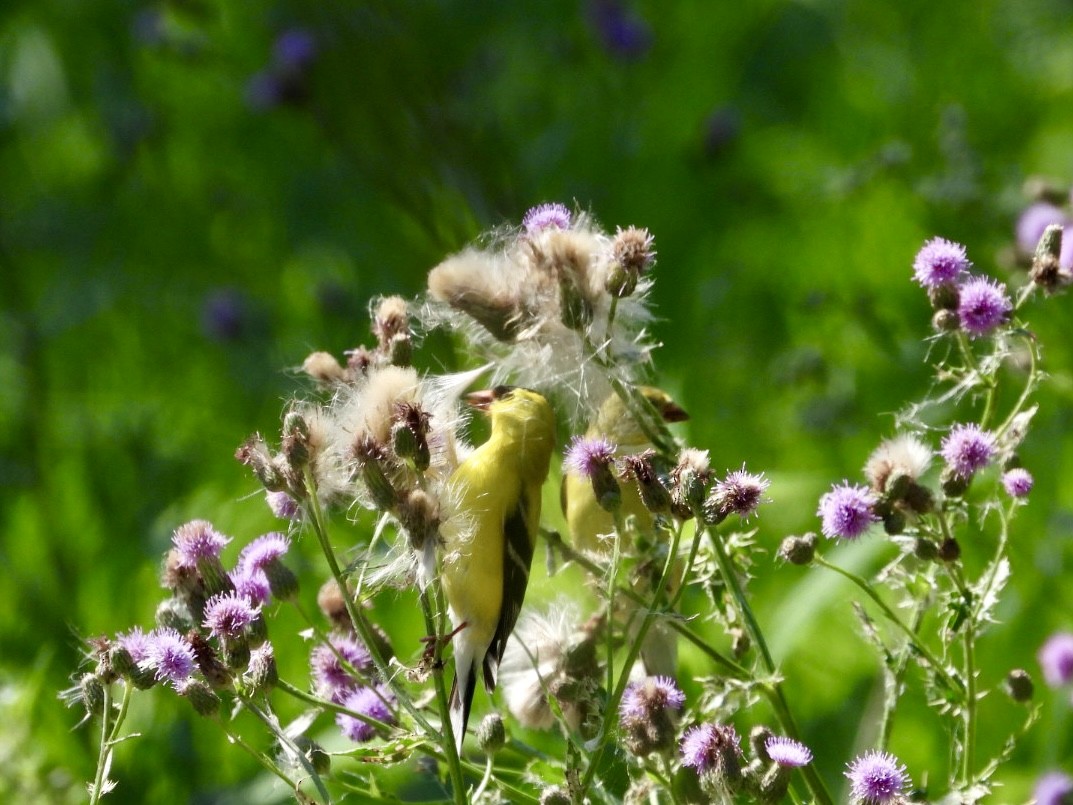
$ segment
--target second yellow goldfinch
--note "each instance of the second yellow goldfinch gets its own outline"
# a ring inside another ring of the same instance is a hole
[[[509,636],[516,624],[526,590],[540,517],[541,488],[548,474],[555,435],[554,413],[544,397],[527,389],[501,386],[469,396],[470,402],[487,410],[491,418],[490,437],[461,463],[450,479],[453,525],[444,532],[445,552],[443,584],[455,630],[453,640],[456,673],[450,697],[451,720],[459,752],[465,735],[478,675],[483,675],[486,691],[494,690],[498,668]]]

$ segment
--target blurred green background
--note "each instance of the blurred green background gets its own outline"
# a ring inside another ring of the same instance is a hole
[[[55,697],[79,664],[83,637],[152,624],[159,561],[176,524],[209,517],[239,545],[276,525],[232,451],[249,432],[277,430],[281,403],[305,387],[293,370],[313,348],[340,352],[370,340],[365,300],[378,293],[418,294],[427,269],[490,226],[517,221],[532,204],[556,199],[589,210],[607,226],[646,225],[657,244],[658,377],[693,414],[687,438],[711,450],[715,467],[765,470],[773,481],[758,538],[772,553],[782,535],[816,528],[815,500],[834,481],[853,478],[901,405],[927,391],[928,303],[909,279],[912,258],[924,239],[939,234],[966,244],[979,269],[1010,279],[995,258],[1009,243],[1028,174],[1073,180],[1073,5],[1064,0],[722,3],[591,0],[516,4],[476,0],[317,2],[8,0],[0,14],[0,715],[0,800],[27,802],[79,801],[94,768],[97,736]],[[985,686],[1018,665],[1036,673],[1035,650],[1050,631],[1071,625],[1072,440],[1068,434],[1073,383],[1068,297],[1056,297],[1030,310],[1051,379],[1023,455],[1038,484],[1013,538],[1014,577],[996,629],[979,644]],[[789,693],[825,776],[836,786],[875,691],[876,661],[860,639],[844,585],[823,574],[771,563],[758,568],[760,613],[784,662]],[[245,798],[256,769],[175,697],[158,692],[138,697],[131,726],[145,734],[116,752],[117,801],[213,802]],[[1003,771],[995,802],[1024,802],[1035,775],[1066,760],[1072,738],[1065,697],[1043,690],[1044,718]],[[916,780],[946,762],[946,737],[923,708],[910,706],[893,742]],[[996,696],[988,700],[981,751],[994,751],[1021,716]],[[280,652],[283,675],[303,685],[306,646]],[[310,543],[299,550],[310,597],[323,573]],[[878,568],[891,550],[878,541],[853,560]]]

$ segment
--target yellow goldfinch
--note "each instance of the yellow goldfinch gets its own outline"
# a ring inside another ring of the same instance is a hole
[[[560,500],[574,546],[579,549],[600,553],[608,552],[608,543],[603,538],[615,531],[614,517],[597,502],[590,479],[568,469],[564,476]],[[613,393],[601,405],[585,435],[585,439],[606,439],[614,445],[616,456],[637,454],[651,448],[652,444],[634,418],[627,413],[626,406],[619,395]],[[623,518],[634,515],[638,531],[643,533],[651,530],[654,518],[642,503],[635,480],[621,484],[621,514]],[[660,389],[645,386],[638,389],[667,423],[688,420],[688,414]]]
[[[609,536],[615,533],[615,521],[613,515],[601,506],[596,497],[591,480],[572,468],[568,461],[561,488],[561,504],[574,546],[583,550],[606,555],[610,550]],[[627,411],[626,406],[619,395],[614,393],[602,403],[585,435],[585,440],[605,440],[613,445],[615,456],[635,455],[651,448],[652,444],[638,423]],[[649,629],[641,649],[641,657],[646,673],[653,675],[674,675],[677,663],[677,634],[664,623],[656,622]],[[652,533],[654,516],[643,504],[635,479],[620,483],[621,502],[619,512],[623,520],[633,515],[638,533]],[[663,391],[652,387],[639,387],[638,391],[653,405],[664,421],[670,423],[688,420],[688,414]],[[616,619],[630,620],[634,608],[620,600]],[[623,550],[628,553],[631,546],[623,545]]]
[[[445,553],[443,584],[454,628],[453,639],[456,673],[450,697],[451,719],[459,752],[462,746],[479,671],[483,671],[486,690],[494,690],[498,668],[509,637],[517,621],[526,590],[540,517],[541,488],[547,476],[555,437],[554,413],[544,397],[528,389],[500,386],[488,392],[469,394],[468,401],[491,414],[490,438],[468,456],[453,473],[449,482],[454,498],[455,526],[444,531]]]

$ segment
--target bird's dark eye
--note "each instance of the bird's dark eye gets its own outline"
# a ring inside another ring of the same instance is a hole
[[[497,400],[501,399],[505,397],[515,390],[516,387],[511,385],[500,385],[493,388],[492,391],[493,398]]]

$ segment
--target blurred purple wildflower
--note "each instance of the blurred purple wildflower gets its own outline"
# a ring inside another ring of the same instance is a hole
[[[1068,684],[1073,678],[1073,633],[1060,632],[1052,635],[1040,648],[1037,655],[1045,680],[1050,687],[1055,688]]]
[[[657,711],[680,710],[685,702],[685,695],[677,686],[674,680],[669,677],[653,676],[637,682],[630,683],[626,688],[619,706],[620,716],[623,720],[652,718]]]
[[[923,287],[931,289],[954,284],[970,266],[964,246],[940,237],[935,237],[925,243],[916,256],[913,264],[915,280]]]
[[[254,568],[248,569],[240,567],[228,574],[235,589],[235,592],[255,606],[267,604],[271,598],[271,586],[266,574],[261,570]]]
[[[293,520],[298,519],[299,513],[299,507],[297,501],[284,491],[266,492],[266,500],[269,507],[272,512],[277,518]]]
[[[763,477],[763,473],[755,474],[747,472],[744,467],[740,470],[728,473],[725,479],[716,482],[711,497],[718,507],[721,514],[725,516],[735,512],[742,520],[746,520],[755,513],[759,506],[764,501],[763,494],[770,485],[770,481]]]
[[[741,133],[742,125],[741,114],[735,107],[725,106],[714,110],[708,117],[704,125],[704,137],[703,142],[705,153],[712,158],[720,156],[736,142]]]
[[[218,638],[238,638],[245,630],[259,615],[259,609],[250,603],[248,599],[234,591],[213,596],[206,603],[204,613],[204,627]]]
[[[281,33],[277,38],[274,45],[274,61],[277,66],[286,70],[299,71],[305,69],[314,61],[317,52],[316,41],[313,35],[309,31],[298,28],[292,28]]]
[[[1034,788],[1034,796],[1036,805],[1067,805],[1073,801],[1073,778],[1059,771],[1052,771],[1039,778]]]
[[[1033,254],[1045,229],[1052,224],[1063,224],[1065,217],[1061,209],[1052,204],[1044,202],[1037,202],[1026,208],[1019,217],[1016,226],[1016,239],[1018,247],[1021,251],[1029,255]]]
[[[881,805],[898,801],[908,781],[905,766],[901,764],[895,756],[878,750],[872,750],[856,758],[849,764],[845,776],[851,781],[851,795],[854,801],[863,805]]]
[[[995,454],[995,438],[990,432],[982,430],[975,422],[966,424],[955,424],[941,443],[941,454],[947,465],[961,478],[967,478],[990,463]]]
[[[961,327],[972,336],[986,335],[1005,322],[1012,311],[1012,302],[1006,294],[1004,285],[987,277],[974,277],[960,286],[958,312]]]
[[[239,555],[237,565],[245,571],[263,570],[286,554],[291,544],[287,536],[279,532],[271,532],[258,537],[243,548]]]
[[[317,695],[339,703],[361,683],[340,660],[340,656],[353,668],[358,671],[365,671],[372,667],[371,655],[365,646],[349,635],[337,634],[329,637],[330,645],[322,644],[315,647],[311,654],[311,668]]]
[[[589,479],[593,478],[599,471],[611,464],[614,459],[616,447],[611,441],[603,438],[591,438],[578,436],[574,438],[564,457],[564,468],[568,471]]]
[[[201,319],[203,332],[210,339],[221,342],[236,341],[242,337],[246,329],[248,318],[247,306],[244,296],[234,289],[219,289],[211,293],[205,298],[202,308]],[[247,102],[253,109],[262,109],[279,102],[278,88],[273,89],[266,80],[259,79],[256,74],[248,83],[246,95]],[[269,104],[268,99],[272,92],[277,92],[277,97]]]
[[[1002,482],[1005,490],[1008,495],[1014,498],[1024,498],[1029,494],[1035,481],[1029,471],[1023,468],[1013,468],[1004,473],[1002,477]]]
[[[199,559],[218,559],[223,548],[230,542],[229,538],[217,532],[210,522],[203,520],[193,520],[178,527],[173,534],[172,541],[177,551],[179,568],[195,570]]]
[[[699,775],[708,772],[717,771],[722,768],[728,756],[740,756],[740,739],[733,727],[712,723],[706,723],[691,728],[684,733],[680,746],[683,765],[695,768]]]
[[[523,217],[522,224],[528,234],[533,235],[552,227],[565,230],[570,227],[572,216],[568,208],[560,203],[544,203],[529,209]]]
[[[590,19],[602,45],[609,54],[627,61],[639,59],[645,55],[652,45],[653,37],[651,27],[645,19],[618,0],[593,0],[590,6]]]
[[[880,520],[873,508],[876,501],[874,494],[864,485],[851,485],[846,480],[840,486],[833,486],[831,491],[821,497],[817,513],[822,519],[822,533],[829,538],[856,539],[866,532],[871,525]]]
[[[810,763],[813,758],[811,750],[803,744],[790,738],[782,736],[773,736],[765,742],[765,748],[771,760],[780,766],[788,768],[795,768],[804,766]]]
[[[150,633],[147,653],[140,666],[154,671],[158,680],[170,682],[175,688],[190,677],[196,666],[194,651],[190,643],[177,630],[170,628],[159,628]]]
[[[395,721],[391,707],[396,701],[387,686],[379,685],[375,688],[361,687],[352,691],[341,701],[343,707],[389,725],[393,725]],[[336,722],[343,734],[353,741],[361,743],[371,740],[376,734],[376,728],[363,720],[341,713],[336,715]]]

